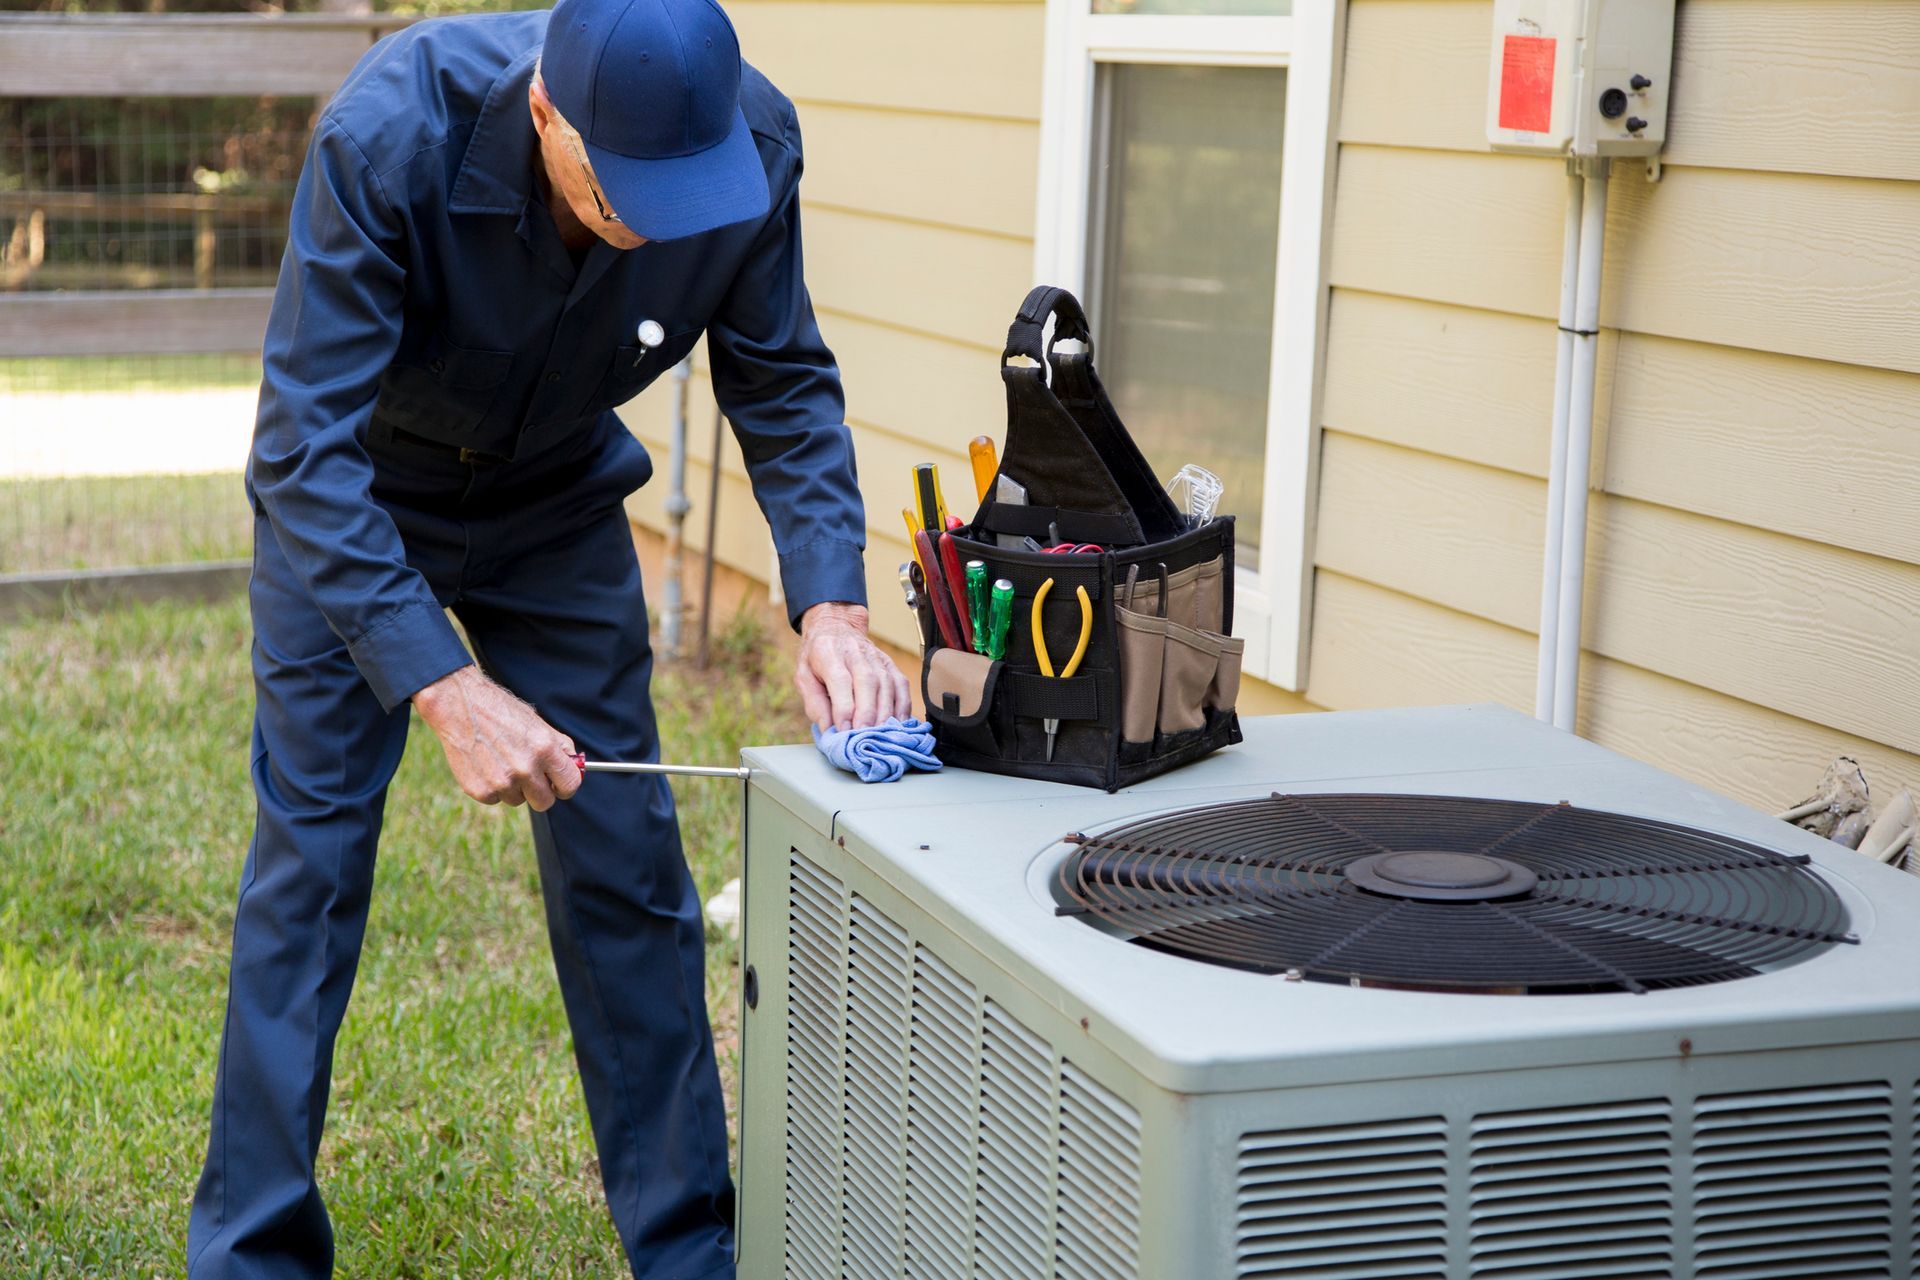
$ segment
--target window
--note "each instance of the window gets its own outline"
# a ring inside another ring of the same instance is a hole
[[[1338,0],[1049,0],[1036,277],[1072,288],[1086,302],[1095,330],[1101,372],[1121,414],[1163,479],[1190,461],[1216,472],[1228,485],[1222,507],[1238,517],[1236,631],[1248,639],[1246,670],[1290,689],[1303,684],[1319,368],[1325,313],[1323,267]]]
[[[1092,153],[1105,159],[1092,181],[1086,292],[1104,357],[1102,374],[1122,416],[1159,474],[1169,476],[1185,462],[1196,462],[1234,486],[1238,562],[1257,568],[1272,346],[1285,69],[1114,63],[1096,69]]]

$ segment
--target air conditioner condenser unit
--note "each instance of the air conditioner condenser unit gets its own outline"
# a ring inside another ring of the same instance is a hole
[[[1920,1031],[1920,882],[1645,765],[1495,706],[1317,714],[1246,721],[1243,745],[1118,795],[958,771],[871,788],[834,773],[807,747],[751,751],[745,910],[739,1266],[743,1280],[863,1278],[1445,1280],[1911,1278],[1915,1273]]]

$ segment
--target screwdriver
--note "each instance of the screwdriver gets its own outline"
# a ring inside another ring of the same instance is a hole
[[[991,438],[983,435],[974,438],[969,445],[969,456],[976,487],[978,501],[984,501],[998,467],[995,448]]]
[[[987,656],[996,661],[1004,659],[1011,622],[1014,588],[1010,580],[1004,578],[994,581],[991,596]]]
[[[989,609],[986,563],[977,559],[966,562],[964,573],[973,630],[973,646],[976,652],[986,653],[988,649]]]
[[[915,465],[913,469],[915,504],[920,526],[925,529],[936,539],[948,529],[948,512],[940,489],[937,464],[925,463]],[[932,574],[932,567],[923,564],[923,568]]]
[[[748,779],[753,771],[747,767],[703,766],[654,763],[628,763],[604,761],[589,761],[583,753],[577,753],[573,759],[582,772],[601,772],[635,774],[657,774],[683,776]]]
[[[926,569],[916,542],[916,532],[922,528],[917,521],[914,513],[911,509],[903,507],[901,512],[907,532],[907,539],[909,547],[913,554],[915,562],[919,564],[924,575]]]

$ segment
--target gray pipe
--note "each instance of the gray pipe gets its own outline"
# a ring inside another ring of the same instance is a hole
[[[679,658],[684,607],[681,583],[685,518],[691,508],[686,489],[687,407],[691,369],[690,355],[674,367],[674,400],[670,437],[670,482],[666,505],[668,524],[662,615],[661,651],[667,658]]]

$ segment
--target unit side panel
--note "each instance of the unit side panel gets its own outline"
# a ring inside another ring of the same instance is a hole
[[[737,1264],[741,1280],[784,1280],[784,1276],[832,1275],[837,1267],[838,1231],[827,1226],[838,1195],[838,1170],[812,1169],[813,1176],[789,1181],[789,1113],[797,1086],[803,1099],[811,1089],[815,1102],[797,1128],[816,1130],[819,1151],[838,1141],[837,1090],[831,1103],[822,1099],[825,1058],[815,1057],[811,1080],[789,1080],[790,1004],[800,1004],[798,1034],[806,1036],[810,999],[816,1022],[823,1019],[821,989],[836,990],[841,976],[838,959],[788,971],[789,942],[796,906],[789,873],[790,850],[802,850],[818,862],[825,859],[826,840],[760,789],[750,789],[745,859],[742,966],[753,975],[754,1003],[742,1002],[739,1098],[740,1154],[736,1177],[739,1191]],[[790,1215],[813,1227],[786,1241],[786,1223]]]
[[[1189,1276],[1261,1280],[1912,1280],[1920,1199],[1920,1041],[1699,1057],[1682,1040],[1665,1060],[1217,1095],[1169,1095],[1150,1086],[1048,998],[983,960],[958,923],[934,917],[806,828],[757,811],[748,889],[748,960],[758,976],[759,1004],[745,1016],[741,1275],[746,1280],[897,1276],[979,1280]]]
[[[1177,1115],[1080,1025],[985,961],[949,929],[843,853],[794,822],[757,822],[749,880],[748,958],[760,997],[747,1015],[740,1273],[744,1280],[832,1280],[873,1277],[951,1280],[1120,1280],[1169,1274],[1149,1260],[1173,1256],[1192,1266],[1192,1252],[1170,1255],[1155,1231],[1185,1231],[1186,1213],[1146,1215],[1150,1170],[1165,1166]]]
[[[1733,1280],[1909,1280],[1915,1274],[1920,1130],[1920,1041],[1651,1062],[1190,1098],[1196,1117],[1171,1160],[1180,1169],[1222,1169],[1232,1184],[1211,1221],[1234,1261],[1218,1274],[1240,1280]]]

